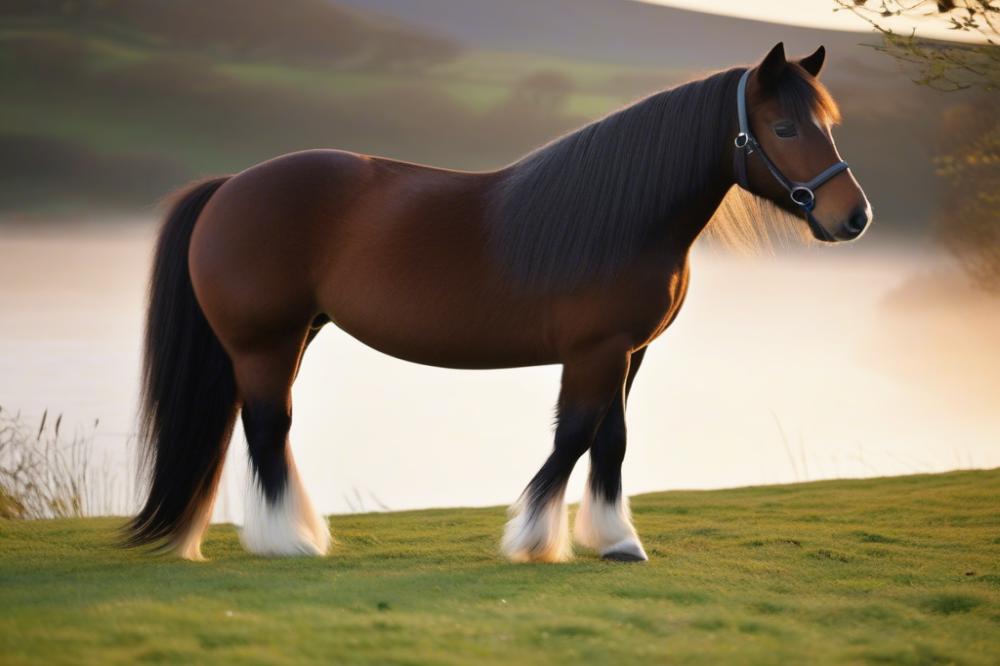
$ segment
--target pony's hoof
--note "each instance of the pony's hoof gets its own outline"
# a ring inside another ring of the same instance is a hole
[[[648,557],[640,543],[631,540],[627,540],[618,543],[606,549],[601,555],[602,559],[610,561],[625,562],[641,562],[648,561]]]
[[[643,562],[648,560],[648,558],[640,556],[630,552],[623,552],[615,551],[602,555],[602,559],[609,561],[622,562]]]

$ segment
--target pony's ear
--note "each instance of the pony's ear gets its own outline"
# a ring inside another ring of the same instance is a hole
[[[758,67],[758,79],[762,86],[767,87],[777,81],[787,64],[783,42],[778,42],[765,57]]]
[[[817,77],[822,69],[825,59],[825,47],[821,44],[814,53],[800,60],[799,65],[814,77]]]

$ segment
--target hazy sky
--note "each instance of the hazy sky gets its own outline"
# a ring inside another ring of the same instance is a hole
[[[796,0],[792,2],[784,0],[670,0],[639,0],[647,2],[700,11],[788,24],[820,28],[863,31],[870,27],[859,17],[848,11],[833,11],[836,6],[835,0]],[[908,32],[915,27],[920,35],[950,39],[971,39],[971,35],[965,34],[939,27],[941,22],[936,18],[932,20],[899,20],[886,24],[897,32]]]

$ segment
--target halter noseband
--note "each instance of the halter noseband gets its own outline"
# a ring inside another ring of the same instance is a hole
[[[778,183],[788,192],[793,203],[803,211],[811,229],[818,238],[829,241],[834,240],[833,236],[813,217],[812,212],[815,206],[815,190],[838,174],[850,168],[845,161],[838,161],[807,182],[792,181],[783,174],[767,155],[750,130],[746,107],[746,89],[751,70],[747,69],[740,78],[737,93],[737,101],[739,132],[735,138],[734,169],[739,185],[750,192],[747,174],[747,158],[756,153]]]

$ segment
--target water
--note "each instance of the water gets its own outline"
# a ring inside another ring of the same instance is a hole
[[[679,488],[705,488],[1000,466],[1000,301],[969,289],[946,257],[926,253],[876,252],[859,246],[785,251],[772,256],[734,257],[701,247],[694,253],[691,291],[680,317],[647,355],[629,406],[630,442],[624,472],[627,493]],[[383,356],[328,326],[309,350],[294,391],[295,413],[292,441],[299,467],[318,507],[324,512],[502,504],[513,500],[549,452],[558,367],[495,371],[459,371],[428,368]],[[68,427],[86,430],[99,418],[95,448],[121,476],[127,475],[128,437],[133,432],[144,291],[153,238],[152,223],[0,232],[0,405],[36,419],[44,409],[65,414]],[[246,466],[242,433],[236,432],[215,513],[218,520],[240,521]],[[570,485],[569,499],[578,499],[586,471],[581,463]]]

